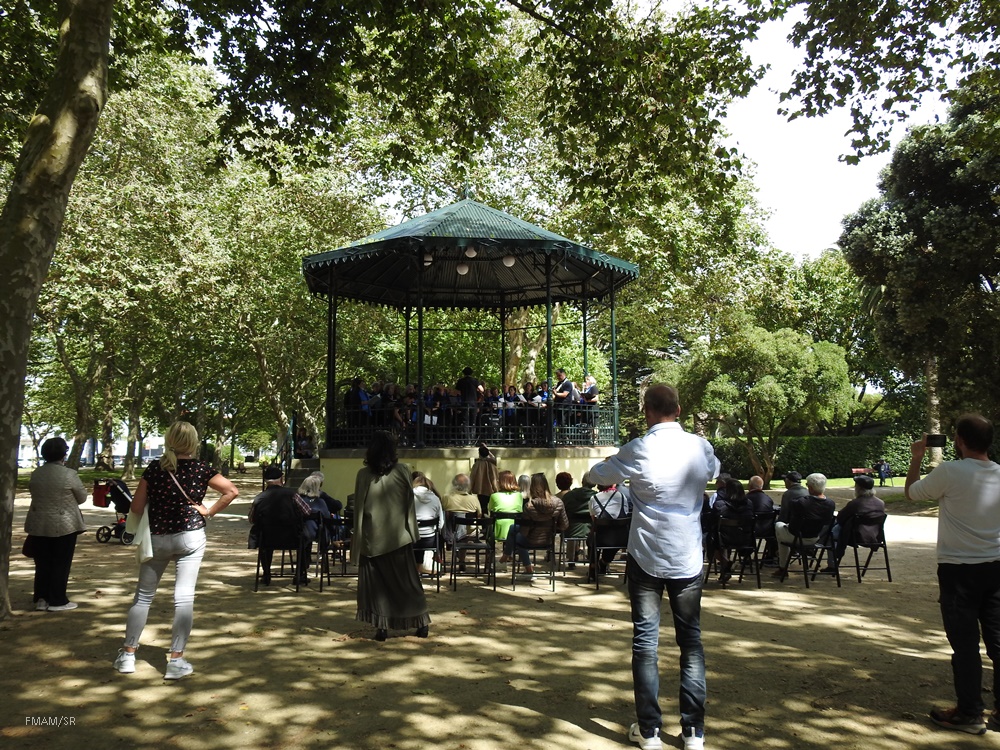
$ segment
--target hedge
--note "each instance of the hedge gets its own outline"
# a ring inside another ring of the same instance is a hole
[[[853,468],[870,467],[881,458],[888,461],[895,476],[904,476],[909,465],[912,437],[903,435],[882,436],[828,437],[792,437],[780,439],[775,464],[775,477],[794,470],[804,475],[815,472],[824,473],[828,478],[851,477]],[[755,473],[744,448],[732,438],[719,438],[711,441],[725,472],[742,479],[748,478]],[[944,451],[945,460],[954,458],[952,443],[950,439]]]

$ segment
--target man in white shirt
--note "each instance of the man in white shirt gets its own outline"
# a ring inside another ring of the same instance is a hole
[[[643,404],[648,433],[624,445],[617,454],[592,467],[589,475],[601,486],[628,480],[633,513],[628,542],[627,576],[633,624],[632,666],[637,722],[631,725],[628,736],[644,750],[660,750],[662,719],[658,698],[659,676],[657,662],[661,603],[664,590],[668,595],[680,657],[680,711],[684,750],[704,749],[704,722],[706,694],[704,653],[700,625],[702,554],[701,512],[706,484],[720,471],[712,446],[704,438],[685,432],[677,421],[680,409],[677,390],[661,383],[646,390]]]
[[[989,716],[990,727],[1000,730],[1000,622],[1000,466],[989,459],[987,453],[993,441],[994,428],[991,422],[978,414],[966,414],[958,419],[955,432],[955,450],[960,460],[943,462],[922,480],[918,477],[927,445],[927,436],[911,445],[911,461],[905,484],[906,498],[913,500],[938,500],[939,516],[937,547],[940,604],[945,631],[953,651],[952,666],[957,702],[955,708],[933,709],[931,719],[941,727],[974,734],[985,734],[987,724],[983,721],[982,666],[980,651],[980,625],[987,652],[993,664],[993,690],[994,710]]]

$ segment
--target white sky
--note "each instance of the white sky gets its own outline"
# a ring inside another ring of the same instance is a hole
[[[802,51],[796,50],[786,38],[792,24],[791,20],[767,25],[749,51],[756,64],[770,64],[770,71],[748,98],[734,103],[726,120],[733,142],[757,166],[754,178],[760,204],[772,212],[767,227],[773,246],[797,257],[815,257],[823,250],[834,245],[841,231],[842,218],[858,209],[865,200],[877,196],[877,177],[890,158],[890,153],[866,157],[854,166],[838,161],[839,156],[849,151],[850,140],[845,134],[851,124],[849,114],[843,109],[821,118],[799,118],[791,123],[775,113],[780,106],[778,93],[788,87],[793,69],[803,58]],[[931,121],[936,113],[944,114],[946,108],[935,100],[927,103],[893,134],[894,145],[905,134],[907,126]]]

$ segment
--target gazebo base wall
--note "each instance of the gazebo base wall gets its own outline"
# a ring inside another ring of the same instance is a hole
[[[541,472],[545,474],[553,493],[557,491],[555,485],[555,475],[560,472],[568,472],[574,477],[574,486],[579,486],[581,477],[592,465],[617,452],[617,447],[576,447],[548,448],[492,448],[500,470],[511,470],[516,476]],[[424,472],[435,483],[440,495],[448,494],[452,478],[459,473],[469,473],[478,453],[475,447],[462,448],[400,448],[398,452],[400,461],[409,465],[411,469]],[[325,476],[324,487],[326,492],[346,504],[347,496],[353,493],[356,474],[363,465],[365,449],[322,449],[319,453],[321,469]]]

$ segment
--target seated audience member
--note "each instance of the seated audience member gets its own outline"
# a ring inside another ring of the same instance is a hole
[[[723,472],[717,477],[715,485],[715,492],[710,495],[708,503],[710,509],[714,507],[716,503],[720,500],[724,501],[726,497],[726,481],[731,478],[730,474]]]
[[[327,526],[332,519],[332,515],[327,504],[322,497],[322,475],[317,472],[305,478],[298,489],[299,496],[309,505],[311,512],[310,516],[304,523],[304,535],[309,542],[315,541],[319,536],[320,522]],[[307,553],[304,564],[306,570],[311,564],[310,553]]]
[[[583,475],[581,487],[569,490],[562,498],[563,502],[570,524],[563,537],[583,538],[588,536],[591,530],[590,501],[595,494],[594,485],[588,472]],[[567,541],[567,568],[574,569],[578,556],[580,543],[576,541]]]
[[[448,519],[453,513],[472,514],[478,517],[482,516],[480,502],[476,495],[470,492],[471,484],[469,476],[460,472],[452,479],[451,490],[442,500],[442,506]],[[464,539],[467,533],[465,525],[456,526],[454,537],[450,539],[450,525],[445,526],[445,536],[446,542],[452,542]],[[461,549],[458,553],[459,570],[464,572],[464,560],[466,551]]]
[[[530,488],[531,478],[528,474],[523,474],[518,477],[518,489],[526,500],[530,497]]]
[[[855,491],[855,498],[848,502],[843,509],[838,512],[832,532],[836,543],[836,556],[838,567],[844,554],[854,524],[857,519],[877,517],[885,514],[885,503],[875,495],[873,478],[865,475],[859,475],[854,477]],[[862,544],[866,543],[877,544],[877,529],[865,527],[863,532],[866,536],[859,540]],[[829,566],[826,571],[833,571]]]
[[[791,549],[789,545],[793,543],[802,526],[807,524],[814,528],[833,523],[835,503],[824,495],[827,479],[823,474],[813,473],[806,477],[806,488],[808,494],[804,497],[794,497],[780,510],[783,517],[787,511],[788,522],[780,520],[775,524],[775,535],[778,542],[779,566],[772,575],[782,577],[786,575]],[[802,538],[802,543],[807,546],[815,543],[819,537],[811,536]]]
[[[572,486],[573,479],[571,474],[567,472],[559,472],[556,476],[557,493],[554,495],[563,501],[567,493],[568,493]]]
[[[753,508],[740,482],[732,478],[725,480],[725,499],[717,500],[711,511],[716,516],[716,521],[723,519],[734,519],[742,521],[753,519]],[[716,543],[715,557],[720,563],[720,572],[719,583],[724,585],[730,580],[732,563],[729,557],[727,549],[719,548]],[[719,529],[717,521],[714,528]]]
[[[499,471],[498,480],[498,490],[490,496],[488,507],[489,512],[521,513],[524,505],[524,496],[519,490],[517,481],[510,470]],[[494,529],[494,537],[497,543],[502,542],[506,540],[514,520],[506,519],[495,520]],[[509,558],[506,553],[500,559],[501,563],[509,562]]]
[[[313,457],[315,447],[312,440],[304,427],[300,427],[297,432],[295,443],[295,449],[294,454],[296,458],[308,459]]]
[[[535,572],[530,562],[529,547],[541,547],[552,542],[554,533],[565,531],[569,524],[564,505],[561,500],[551,494],[547,480],[543,473],[536,473],[530,477],[529,493],[531,498],[525,503],[523,511],[524,517],[543,524],[522,530],[519,526],[513,527],[508,534],[505,545],[505,555],[508,557],[516,553],[520,556],[525,575],[530,576]],[[554,527],[548,523],[554,519]]]
[[[598,492],[591,497],[589,507],[592,523],[588,544],[593,546],[604,547],[601,551],[601,556],[597,563],[600,574],[606,574],[609,565],[621,549],[627,547],[629,530],[627,525],[611,525],[611,521],[620,520],[632,516],[631,500],[625,487],[597,485]],[[588,581],[596,581],[596,572],[591,564],[588,574]]]
[[[435,536],[435,529],[439,534],[444,526],[444,511],[439,497],[433,484],[429,478],[421,472],[415,470],[411,476],[415,502],[416,521],[427,520],[436,520],[436,527],[422,526],[419,529],[420,540],[413,546],[419,572],[433,575],[435,563],[441,562],[434,560],[436,551]]]
[[[773,501],[763,490],[764,481],[762,477],[756,475],[749,478],[747,498],[755,515],[773,513],[774,508]],[[755,533],[759,538],[773,535],[773,517],[771,518],[758,518],[755,528]],[[766,544],[763,553],[762,563],[774,563],[776,551],[774,540],[769,540]]]
[[[259,539],[263,568],[262,581],[265,586],[271,583],[271,565],[275,548],[297,550],[305,532],[305,522],[312,512],[310,506],[293,490],[283,486],[283,474],[280,466],[268,466],[263,472],[266,488],[253,499],[248,517],[252,527],[251,534]],[[300,556],[295,577],[298,582],[308,584],[305,556]]]

